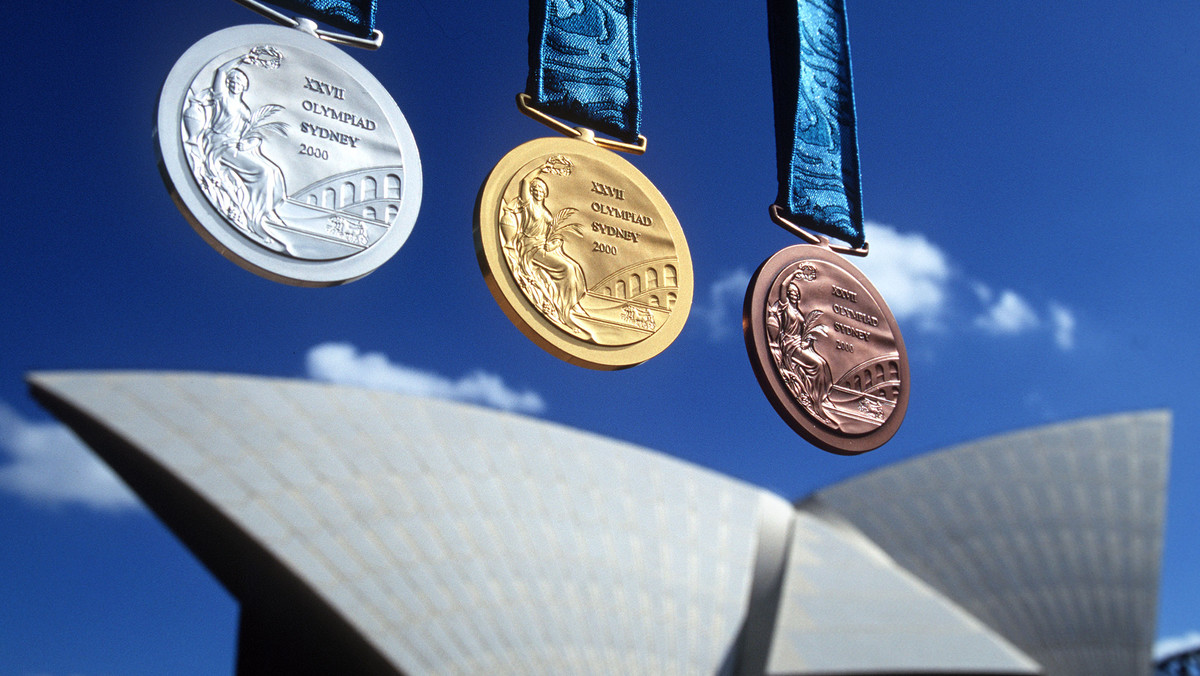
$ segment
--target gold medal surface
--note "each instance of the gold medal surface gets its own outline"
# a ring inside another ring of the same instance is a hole
[[[689,313],[693,295],[693,274],[689,250],[679,222],[663,196],[646,177],[624,159],[588,141],[569,138],[543,138],[526,143],[509,152],[490,173],[477,198],[474,233],[478,260],[491,293],[512,322],[532,341],[562,360],[589,368],[612,370],[634,366],[660,353],[680,334]]]
[[[810,245],[796,245],[782,250],[763,263],[752,278],[745,301],[743,317],[745,339],[753,369],[765,394],[781,417],[801,436],[823,450],[842,455],[854,455],[878,448],[895,434],[905,415],[909,394],[909,369],[903,339],[894,318],[878,292],[862,273],[829,249]]]

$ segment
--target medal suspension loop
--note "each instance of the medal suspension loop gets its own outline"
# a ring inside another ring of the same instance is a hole
[[[308,18],[293,18],[255,0],[233,0],[239,4],[273,21],[290,28],[296,28],[333,44],[376,50],[382,46],[383,33],[374,27],[376,12],[376,0],[275,0],[274,4],[298,12]],[[334,32],[318,28],[312,19],[321,21],[333,26],[351,31],[353,35]]]

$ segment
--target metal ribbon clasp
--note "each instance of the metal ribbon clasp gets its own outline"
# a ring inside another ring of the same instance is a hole
[[[785,217],[781,208],[776,204],[770,204],[769,211],[772,221],[811,244],[823,247],[839,254],[863,257],[868,256],[869,244],[865,243],[861,248],[832,244],[828,238],[811,232],[792,222]]]
[[[254,0],[233,0],[239,4],[263,16],[289,28],[295,28],[325,41],[336,44],[361,48],[374,51],[381,47],[383,39],[383,33],[377,29],[372,30],[370,37],[363,38],[343,33],[328,31],[317,27],[316,23],[310,19],[304,18],[294,18],[273,9]]]
[[[637,155],[645,154],[647,146],[647,138],[643,135],[638,135],[638,143],[630,143],[596,136],[593,130],[583,127],[573,127],[539,110],[531,105],[531,97],[526,93],[522,92],[517,94],[516,98],[518,109],[524,114],[567,136],[579,139],[609,150],[626,152]]]

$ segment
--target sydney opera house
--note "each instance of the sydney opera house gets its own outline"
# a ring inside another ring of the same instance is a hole
[[[428,674],[783,674],[1150,675],[1171,428],[1169,413],[1156,411],[1089,419],[991,438],[925,455],[830,486],[792,504],[770,492],[652,451],[546,422],[456,403],[300,381],[177,373],[35,373],[28,378],[35,397],[71,428],[128,483],[241,603],[237,673]]]

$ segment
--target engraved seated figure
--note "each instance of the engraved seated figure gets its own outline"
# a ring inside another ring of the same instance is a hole
[[[576,322],[575,315],[589,316],[580,304],[587,291],[583,267],[565,251],[562,231],[569,229],[578,230],[578,225],[560,223],[576,211],[572,208],[563,208],[556,217],[545,203],[550,189],[540,175],[546,173],[565,175],[571,171],[569,161],[561,157],[551,157],[541,166],[531,171],[521,179],[518,197],[502,205],[501,223],[513,225],[514,234],[509,244],[515,253],[514,276],[533,304],[551,320],[570,332],[584,338],[593,339],[592,333]]]
[[[194,175],[214,204],[228,219],[261,244],[277,251],[285,251],[285,246],[269,234],[268,226],[285,224],[276,211],[287,196],[283,170],[261,152],[266,133],[286,134],[286,125],[282,122],[265,120],[283,108],[273,104],[264,105],[252,112],[242,96],[249,87],[249,78],[239,65],[255,63],[251,55],[227,61],[215,71],[212,86],[197,95],[190,93],[184,113],[185,144],[188,148]]]
[[[774,303],[768,310],[767,324],[772,355],[784,381],[803,406],[823,423],[836,429],[839,425],[826,414],[826,409],[832,405],[829,399],[833,384],[831,369],[827,361],[816,350],[816,337],[827,335],[826,328],[817,322],[823,312],[816,308],[806,315],[801,306],[802,294],[799,285],[794,277],[785,284],[785,299]]]

